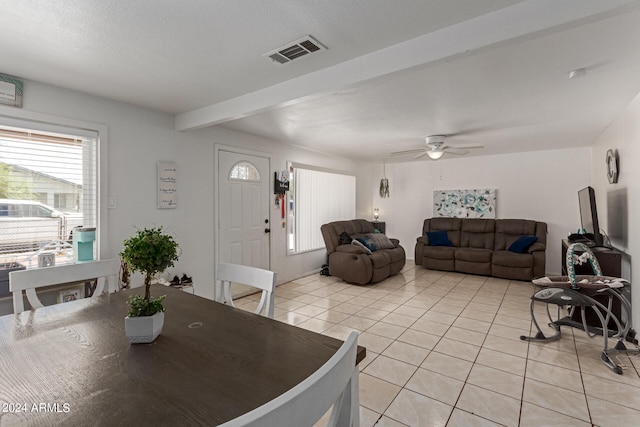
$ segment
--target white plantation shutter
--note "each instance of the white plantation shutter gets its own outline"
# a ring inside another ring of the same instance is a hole
[[[98,136],[96,132],[76,129],[37,130],[18,127],[0,126],[0,263],[25,256],[40,249],[48,243],[69,241],[72,228],[79,226],[97,227],[97,146]]]
[[[356,193],[356,180],[355,176],[311,169],[297,166],[294,170],[294,235],[294,252],[301,252],[319,249],[326,247],[319,227],[326,223],[338,220],[349,220],[355,218]]]

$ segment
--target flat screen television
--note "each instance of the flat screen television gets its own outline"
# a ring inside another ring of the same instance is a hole
[[[587,239],[591,240],[596,246],[603,246],[603,237],[600,231],[598,220],[597,209],[594,189],[590,186],[583,189],[579,190],[578,194],[581,224],[581,229]]]

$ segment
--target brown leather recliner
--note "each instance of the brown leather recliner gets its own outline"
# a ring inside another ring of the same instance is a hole
[[[350,283],[365,284],[378,282],[401,271],[406,261],[405,251],[397,239],[389,239],[394,247],[386,249],[377,249],[369,254],[365,248],[348,243],[341,243],[340,237],[343,232],[350,238],[376,233],[370,221],[362,219],[353,220],[332,222],[321,226],[321,230],[325,243],[328,255],[329,273]]]

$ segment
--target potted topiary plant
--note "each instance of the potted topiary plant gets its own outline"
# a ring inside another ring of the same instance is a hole
[[[153,276],[173,266],[179,257],[179,247],[172,237],[164,232],[162,226],[154,228],[144,228],[128,239],[123,242],[124,248],[119,256],[127,264],[130,271],[134,272],[138,271],[144,274],[145,295],[130,295],[128,302],[130,307],[128,315],[125,319],[125,329],[127,337],[131,343],[149,343],[156,339],[161,332],[164,321],[164,307],[162,302],[166,296],[151,298],[150,287]]]

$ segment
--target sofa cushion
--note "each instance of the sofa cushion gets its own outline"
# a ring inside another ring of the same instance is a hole
[[[426,233],[429,240],[429,246],[453,246],[452,242],[449,239],[446,231],[442,230],[427,232]]]
[[[508,251],[519,253],[525,253],[530,246],[538,240],[538,236],[524,235],[517,239],[508,247]]]
[[[456,258],[454,265],[455,271],[463,273],[479,275],[491,275],[492,271],[492,266],[491,262],[472,262],[463,260]]]
[[[352,237],[355,239],[357,239],[367,246],[371,251],[374,251],[382,249],[391,249],[397,246],[385,235],[380,233],[367,233],[365,234],[357,234]]]
[[[453,259],[444,260],[431,258],[425,256],[422,260],[422,265],[426,268],[434,270],[447,271],[455,271],[455,260]],[[446,248],[445,246],[441,248]]]
[[[439,246],[426,246],[423,250],[423,256],[429,258],[441,260],[454,260],[454,254],[456,249],[455,247]]]
[[[455,257],[456,261],[460,260],[464,261],[482,263],[490,263],[492,258],[492,250],[476,248],[457,248],[455,252]]]
[[[431,231],[442,230],[447,231],[447,235],[453,246],[460,247],[460,234],[462,219],[458,218],[451,218],[435,217],[437,218],[425,219],[423,226],[423,233]]]
[[[376,246],[373,242],[371,238],[367,237],[359,237],[354,240],[356,240],[366,246],[371,252],[374,252],[379,249]]]
[[[396,247],[392,249],[384,250],[383,252],[388,254],[390,258],[390,262],[393,263],[400,263],[404,264],[406,257],[404,249],[400,246]]]
[[[396,246],[393,243],[386,235],[379,233],[378,234],[374,233],[375,234],[369,234],[367,237],[375,246],[377,250],[384,249],[392,249]]]
[[[369,257],[372,263],[373,270],[388,267],[391,261],[388,251],[376,251]],[[388,277],[388,272],[387,275]]]
[[[536,221],[519,219],[498,219],[496,222],[495,245],[494,250],[507,250],[511,244],[521,236],[524,235],[536,235],[542,240],[541,234],[536,233]]]
[[[347,245],[340,245],[337,247],[335,252],[338,252],[354,254],[367,254],[366,249],[361,246],[351,245],[353,244],[349,244]]]
[[[516,253],[509,251],[493,251],[492,264],[497,265],[504,266],[514,268],[522,268],[533,267],[534,261],[534,257],[530,254],[522,254]]]
[[[353,239],[351,243],[351,244],[364,250],[367,254],[371,254],[373,253],[367,245],[365,245],[361,240],[363,239]]]
[[[461,224],[461,236],[460,247],[478,248],[487,249],[494,249],[495,224],[495,220],[491,219],[465,219]]]

